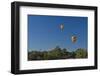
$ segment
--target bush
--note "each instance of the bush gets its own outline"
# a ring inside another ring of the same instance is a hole
[[[84,49],[80,48],[75,51],[71,52],[68,52],[67,49],[63,48],[65,49],[61,49],[58,45],[57,47],[49,51],[41,51],[43,52],[39,51],[34,51],[34,50],[30,52],[28,52],[28,60],[49,60],[53,59],[51,60],[56,59],[65,59],[78,58],[87,58],[87,51]]]
[[[79,48],[79,49],[76,50],[75,54],[75,58],[86,58],[87,56],[87,51],[84,49]]]

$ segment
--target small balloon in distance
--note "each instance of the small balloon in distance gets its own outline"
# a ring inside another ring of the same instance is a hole
[[[64,29],[64,25],[62,23],[60,26],[61,31],[62,30]]]
[[[77,37],[76,36],[72,36],[71,39],[74,44],[77,40]]]

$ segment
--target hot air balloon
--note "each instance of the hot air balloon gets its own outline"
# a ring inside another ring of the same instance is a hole
[[[76,36],[72,36],[71,39],[74,44],[77,40],[77,37]]]
[[[60,26],[61,31],[62,30],[64,29],[64,25],[62,23]]]

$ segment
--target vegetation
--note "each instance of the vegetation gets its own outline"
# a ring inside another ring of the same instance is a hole
[[[58,45],[57,47],[51,50],[47,51],[38,51],[34,50],[30,52],[28,52],[28,60],[48,60],[61,59],[72,59],[75,58],[73,59],[78,58],[87,58],[87,50],[85,49],[80,48],[75,51],[71,52],[67,51],[67,49],[63,48],[65,49],[61,49]]]

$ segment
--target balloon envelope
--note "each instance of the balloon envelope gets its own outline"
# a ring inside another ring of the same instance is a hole
[[[64,25],[62,23],[60,26],[61,31],[62,30],[64,29]]]
[[[77,37],[76,36],[72,36],[71,39],[74,44],[77,40]]]

